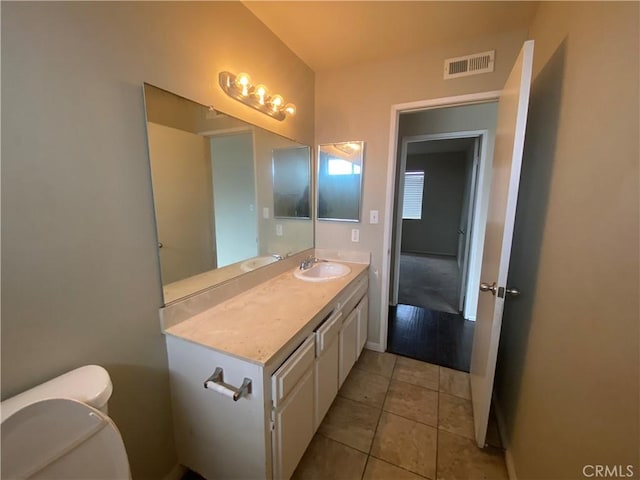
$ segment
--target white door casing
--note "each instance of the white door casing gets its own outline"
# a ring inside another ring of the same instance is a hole
[[[525,43],[506,82],[499,100],[490,196],[482,263],[481,281],[490,284],[494,282],[500,291],[494,295],[490,292],[480,293],[473,343],[470,376],[476,442],[484,448],[492,393],[504,304],[515,217],[526,125],[532,71],[534,42],[530,40]]]
[[[480,150],[481,143],[486,143],[486,136],[480,136],[475,139],[473,150],[473,157],[471,162],[470,183],[467,189],[467,197],[466,206],[467,210],[464,224],[460,224],[464,232],[462,236],[464,240],[462,251],[462,260],[460,263],[459,308],[465,318],[469,319],[469,307],[465,307],[466,299],[469,296],[467,290],[469,286],[468,282],[470,265],[469,264],[473,234],[475,229],[473,227],[475,215],[474,214],[477,208],[476,193],[478,186],[478,173],[481,155]],[[473,319],[475,322],[475,305],[473,308]],[[485,157],[484,162],[488,161]]]

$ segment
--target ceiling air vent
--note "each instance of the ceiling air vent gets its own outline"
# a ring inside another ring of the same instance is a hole
[[[446,58],[444,68],[444,79],[448,79],[472,75],[494,71],[494,64],[495,50],[460,57],[447,59]]]

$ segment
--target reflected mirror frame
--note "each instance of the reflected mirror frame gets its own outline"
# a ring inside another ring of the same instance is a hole
[[[312,170],[313,161],[311,147],[306,145],[301,144],[301,146],[273,149],[272,152],[272,176],[273,198],[273,210],[274,218],[280,219],[301,220],[311,220],[313,211],[311,187],[313,183]],[[301,215],[290,216],[282,215],[278,215],[276,211],[276,159],[275,152],[283,150],[306,150],[308,160],[306,164],[307,168],[306,171],[309,181],[306,187],[307,192],[306,199],[308,211],[308,215],[305,216]]]
[[[318,146],[316,159],[317,161],[316,175],[317,183],[315,205],[316,219],[319,221],[324,221],[354,223],[360,223],[362,215],[362,190],[364,169],[365,143],[364,141],[343,141],[341,142],[335,142],[319,144]],[[323,217],[320,213],[320,192],[321,188],[320,179],[321,157],[322,147],[342,145],[346,145],[348,144],[358,144],[360,147],[360,179],[358,185],[358,196],[357,200],[358,204],[357,211],[357,218],[343,218]]]

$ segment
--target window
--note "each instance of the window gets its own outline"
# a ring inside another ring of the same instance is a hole
[[[353,162],[348,161],[343,159],[335,158],[329,158],[327,163],[328,175],[359,175],[361,172],[361,167]]]
[[[404,192],[403,201],[403,219],[415,219],[420,220],[422,217],[422,210],[424,183],[425,175],[424,171],[413,171],[409,172],[405,172]]]

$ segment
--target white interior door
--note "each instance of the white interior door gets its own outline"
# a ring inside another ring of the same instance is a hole
[[[149,122],[148,127],[149,149],[154,187],[154,194],[158,240],[162,247],[159,251],[163,284],[168,284],[215,268],[215,241],[213,237],[213,216],[210,154],[207,140],[202,136],[181,130]]]
[[[470,373],[476,442],[484,448],[486,435],[505,297],[507,288],[507,276],[510,257],[524,142],[533,60],[533,41],[526,41],[509,76],[499,99],[492,178],[481,273],[481,282],[492,287],[491,291],[481,288],[478,305],[477,321],[475,326]]]

